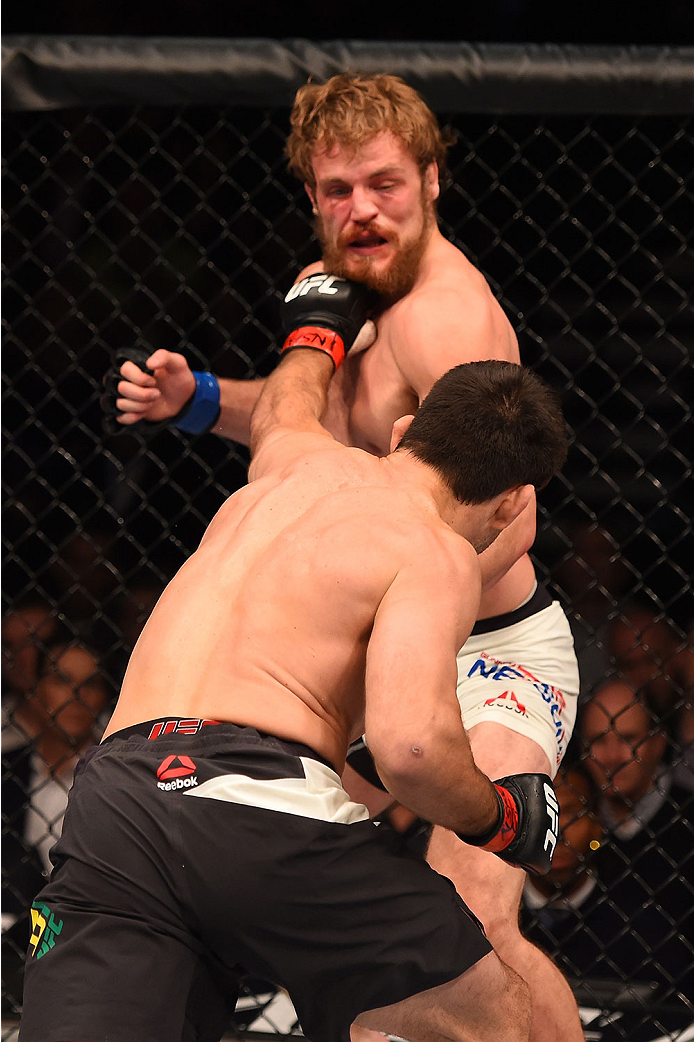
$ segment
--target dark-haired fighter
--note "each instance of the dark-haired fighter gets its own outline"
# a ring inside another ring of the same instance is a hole
[[[474,363],[455,368],[437,383],[414,418],[402,418],[393,428],[393,451],[383,459],[336,442],[321,425],[329,378],[352,337],[324,328],[319,318],[310,332],[293,336],[287,356],[268,380],[253,417],[250,482],[222,505],[197,549],[165,590],[136,644],[106,737],[78,765],[52,877],[33,907],[35,934],[27,964],[21,1042],[168,1042],[172,1039],[218,1040],[227,1025],[239,967],[288,989],[307,1037],[317,1042],[347,1042],[351,1024],[431,1042],[529,1042],[530,1013],[527,986],[496,954],[450,882],[417,857],[402,854],[339,783],[350,741],[365,732],[382,779],[405,806],[513,862],[546,871],[557,836],[550,778],[527,774],[491,781],[474,764],[456,700],[456,654],[476,618],[482,581],[478,553],[499,537],[502,552],[515,556],[513,537],[504,549],[505,530],[564,462],[567,431],[553,393],[533,374],[507,362]],[[476,491],[492,445],[497,453],[494,486],[481,502]]]
[[[373,343],[368,350],[350,354],[330,386],[325,425],[338,440],[382,456],[388,452],[392,423],[401,415],[415,411],[438,377],[456,364],[485,358],[519,362],[518,344],[513,329],[482,274],[441,233],[436,220],[436,204],[448,146],[434,116],[415,91],[394,76],[337,76],[322,84],[312,83],[299,90],[292,113],[287,150],[292,171],[304,182],[316,219],[324,260],[302,271],[300,278],[325,270],[364,282],[379,293],[381,303],[369,326]],[[532,562],[525,553],[506,573],[493,547],[486,551],[488,580],[481,597],[478,620],[458,659],[458,697],[476,762],[490,778],[513,772],[539,771],[554,775],[573,731],[579,682],[571,631],[562,608],[537,581]],[[524,940],[517,927],[524,873],[462,842],[452,832],[435,828],[428,853],[430,862],[455,882],[459,892],[483,923],[498,952],[529,982],[533,996],[533,1042],[579,1042],[583,1037],[576,1004],[565,980],[542,952]],[[263,385],[263,380],[216,380],[208,372],[194,376],[182,354],[159,349],[147,359],[153,376],[126,362],[113,384],[110,403],[124,429],[139,421],[170,421],[183,409],[177,425],[190,432],[210,430],[248,445],[250,413]],[[388,797],[345,773],[345,784],[376,813]],[[534,540],[534,510],[528,509],[526,550]]]

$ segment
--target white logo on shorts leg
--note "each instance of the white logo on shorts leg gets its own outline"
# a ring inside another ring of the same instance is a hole
[[[502,694],[493,696],[485,701],[484,706],[493,706],[511,711],[522,716],[526,716],[526,708],[524,704],[520,702],[516,695],[513,691],[506,690]]]

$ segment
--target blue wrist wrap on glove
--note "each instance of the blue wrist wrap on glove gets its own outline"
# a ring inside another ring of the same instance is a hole
[[[181,414],[169,425],[184,432],[193,434],[206,433],[215,425],[220,413],[220,387],[216,378],[212,373],[206,372],[193,371],[196,385],[194,393],[182,415]]]

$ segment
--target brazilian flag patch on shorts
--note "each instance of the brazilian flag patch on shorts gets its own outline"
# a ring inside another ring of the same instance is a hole
[[[56,921],[48,906],[40,901],[35,901],[31,906],[32,934],[29,942],[30,954],[39,960],[55,946],[56,940],[63,928],[63,920]]]

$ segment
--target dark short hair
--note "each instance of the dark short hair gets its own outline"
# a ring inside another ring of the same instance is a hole
[[[567,455],[568,433],[557,394],[547,383],[529,369],[515,363],[499,361],[478,361],[459,365],[442,376],[427,395],[397,448],[406,449],[438,471],[461,503],[483,503],[516,486],[530,484],[541,490],[561,468]]]

